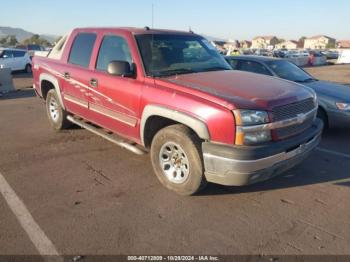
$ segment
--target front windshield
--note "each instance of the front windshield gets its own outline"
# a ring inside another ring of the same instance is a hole
[[[157,77],[168,76],[179,74],[193,73],[209,71],[232,70],[224,59],[208,41],[200,36],[194,35],[148,34],[143,35],[137,35],[136,39],[141,55],[146,73],[149,76],[153,76]]]
[[[291,62],[283,60],[278,60],[274,61],[270,61],[266,62],[272,70],[273,71],[280,77],[284,79],[296,82],[305,82],[314,81],[315,79],[304,71]]]

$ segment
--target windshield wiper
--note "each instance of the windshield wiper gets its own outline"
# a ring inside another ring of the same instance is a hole
[[[202,73],[203,72],[216,71],[218,71],[231,70],[231,69],[224,67],[218,66],[216,67],[212,67],[203,69]]]
[[[172,75],[185,74],[193,73],[197,72],[191,69],[182,68],[180,69],[176,69],[166,70],[158,72],[155,74],[153,75],[156,76],[160,77],[165,76],[170,76]]]

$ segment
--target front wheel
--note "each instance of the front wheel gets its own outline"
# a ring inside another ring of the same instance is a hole
[[[32,73],[32,66],[29,64],[28,63],[25,67],[25,72],[29,74]]]
[[[56,130],[60,130],[65,129],[71,126],[72,124],[66,118],[68,114],[67,113],[62,107],[58,98],[58,96],[55,90],[51,89],[47,94],[46,101],[46,105],[47,113],[51,126]]]
[[[160,130],[153,139],[151,147],[151,159],[153,167],[158,179],[165,187],[182,195],[192,195],[204,188],[207,183],[203,174],[203,164],[201,152],[201,143],[197,136],[188,128],[182,125],[173,125]]]

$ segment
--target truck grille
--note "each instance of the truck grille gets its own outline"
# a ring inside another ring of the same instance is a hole
[[[310,99],[303,100],[299,102],[294,103],[282,106],[276,107],[273,110],[273,121],[279,121],[288,119],[296,117],[298,114],[305,113],[309,112],[315,108],[315,106],[314,102],[312,98],[308,98]]]
[[[273,109],[273,121],[280,121],[296,117],[300,114],[307,113],[315,109],[315,104],[312,98],[310,98],[299,102],[282,106],[277,107]],[[312,115],[302,123],[277,129],[274,132],[278,140],[290,137],[301,133],[305,130],[312,126],[314,118]]]
[[[276,129],[276,131],[275,131],[278,138],[278,139],[282,139],[295,135],[302,133],[303,131],[307,129],[312,125],[314,119],[315,118],[311,117],[301,124],[299,124],[282,128]]]

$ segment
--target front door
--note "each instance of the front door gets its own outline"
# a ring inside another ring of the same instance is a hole
[[[4,68],[11,68],[12,71],[15,70],[14,55],[12,51],[10,50],[4,50],[2,53],[0,60],[1,63]]]
[[[107,34],[102,37],[101,43],[99,47],[94,70],[91,76],[90,83],[91,91],[89,95],[89,108],[92,121],[101,126],[134,140],[133,138],[139,137],[137,126],[138,120],[137,116],[141,94],[142,83],[135,78],[128,77],[114,76],[107,73],[108,64],[112,61],[127,61],[132,67],[133,61],[127,40],[122,36],[111,34]]]

